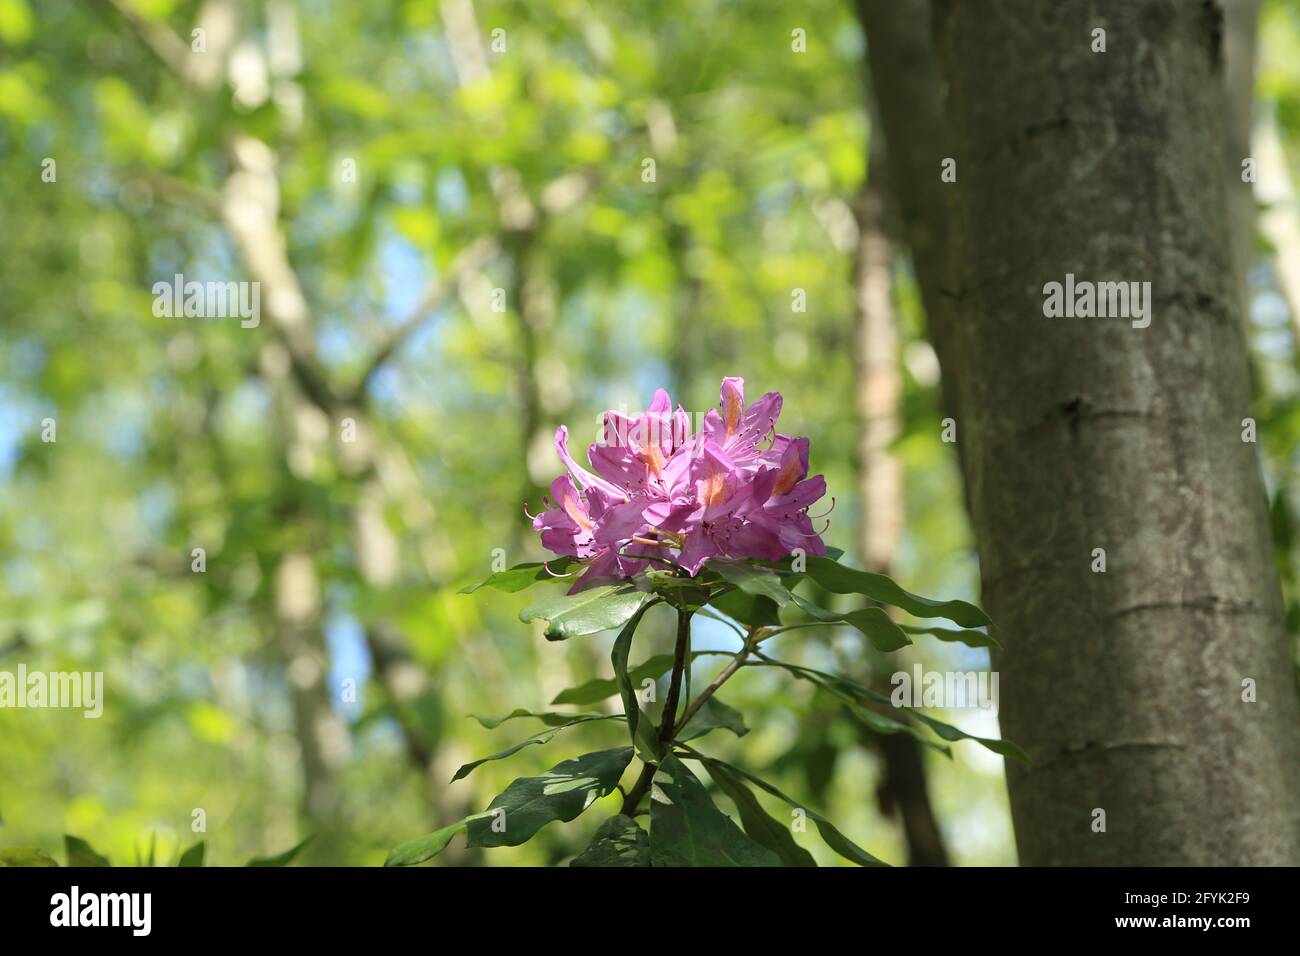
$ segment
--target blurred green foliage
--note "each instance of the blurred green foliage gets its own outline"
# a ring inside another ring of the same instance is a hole
[[[743,375],[753,391],[783,390],[785,431],[812,436],[812,462],[839,501],[826,539],[855,555],[858,422],[854,402],[853,202],[867,170],[862,35],[847,3],[815,0],[793,7],[750,0],[383,2],[166,0],[0,0],[0,255],[5,309],[0,324],[0,666],[105,672],[106,714],[0,709],[0,846],[58,848],[66,831],[113,860],[129,860],[156,833],[160,861],[203,839],[217,863],[270,855],[320,829],[306,862],[379,864],[393,845],[478,810],[516,776],[543,771],[567,754],[619,745],[622,729],[600,720],[570,730],[565,753],[541,745],[450,785],[451,771],[522,736],[480,726],[465,715],[544,709],[560,690],[609,673],[609,634],[552,645],[516,619],[526,595],[461,596],[457,589],[486,575],[499,548],[509,564],[543,557],[520,510],[560,471],[549,436],[563,422],[585,448],[605,407],[640,409],[660,384],[692,413],[712,407],[723,375]],[[310,308],[310,338],[324,376],[341,389],[360,380],[374,351],[472,242],[490,238],[497,247],[369,381],[362,404],[380,490],[377,514],[359,508],[370,476],[350,473],[336,420],[277,385],[273,323],[245,330],[234,320],[154,317],[151,284],[173,276],[242,282],[251,273],[220,212],[241,138],[264,144],[275,155],[280,230]],[[877,804],[881,760],[837,702],[757,667],[729,684],[727,702],[745,712],[752,734],[720,742],[726,757],[809,799],[856,841],[891,863],[906,857],[898,819]],[[894,576],[910,590],[974,600],[977,577],[952,450],[939,441],[937,374],[913,284],[901,261],[895,282],[902,341],[906,532]],[[328,696],[345,732],[330,756],[340,798],[326,820],[304,804],[302,744],[274,579],[289,553],[309,554],[320,598],[307,636],[328,651]],[[951,760],[927,752],[930,789],[954,863],[1014,863],[1000,757],[960,746]],[[1298,430],[1294,348],[1261,277],[1257,351],[1277,408],[1269,461],[1275,488],[1289,489]],[[1300,17],[1291,4],[1267,5],[1259,89],[1293,156],[1300,155]],[[572,858],[607,814],[591,815],[518,848],[444,855],[439,863],[554,864]],[[783,659],[862,670],[868,657],[855,631],[829,628],[782,638]],[[987,653],[918,636],[901,665],[987,667]],[[393,575],[364,574],[355,523],[378,519],[396,544]],[[656,608],[632,663],[670,651],[672,622]],[[182,80],[156,41],[162,30],[217,80]],[[384,682],[366,633],[380,628],[406,656]],[[969,732],[998,736],[993,718],[970,711],[950,716]],[[701,627],[695,649],[731,647],[726,629]],[[796,838],[823,865],[841,862],[815,838]],[[475,30],[457,39],[447,20],[469,9]],[[190,51],[195,24],[207,23],[207,53]],[[57,421],[57,442],[40,441],[43,419]],[[194,547],[206,549],[206,572],[190,570]],[[792,30],[806,31],[807,52],[792,51]],[[793,290],[805,291],[807,312],[792,312]],[[204,810],[206,833],[190,832],[195,809]],[[512,218],[519,197],[536,215]]]

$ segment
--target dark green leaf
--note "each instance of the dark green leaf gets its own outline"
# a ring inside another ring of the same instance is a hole
[[[729,770],[770,794],[784,801],[791,806],[802,811],[804,815],[813,820],[824,840],[831,849],[843,857],[860,865],[869,866],[882,866],[886,864],[848,839],[828,820],[792,799],[771,785],[743,769],[716,759],[697,754],[692,751],[693,758],[700,760],[712,775],[716,766],[721,768],[724,773]]]
[[[965,629],[960,630],[937,627],[928,627],[909,625],[900,625],[905,632],[913,634],[926,634],[931,635],[942,641],[949,642],[962,643],[972,647],[983,647],[1000,648],[1000,644],[990,635],[983,630]]]
[[[558,705],[568,704],[585,705],[600,702],[621,691],[618,679],[610,679],[596,678],[574,688],[568,688],[556,696],[552,703]],[[628,671],[628,677],[634,687],[639,686],[646,679],[656,680],[671,669],[673,662],[673,655],[656,655],[637,667]]]
[[[885,706],[901,711],[930,727],[942,738],[949,741],[968,740],[975,742],[1000,755],[1027,763],[1032,762],[1026,753],[1012,741],[974,736],[928,715],[913,707],[896,707],[889,696],[838,676],[768,658],[760,663],[784,668],[797,676],[817,684],[847,703],[852,703],[854,699]],[[855,707],[852,712],[874,729],[886,733],[907,731],[931,746],[937,746],[917,734],[915,728],[901,724],[866,707]],[[947,753],[947,748],[937,748]]]
[[[534,712],[520,708],[504,716],[494,717],[486,717],[473,714],[467,715],[488,729],[494,729],[506,722],[521,718],[535,718],[552,727],[560,727],[567,726],[578,718],[601,719],[609,716],[601,714],[576,714],[556,712]]]
[[[709,603],[717,610],[741,624],[751,628],[779,626],[781,622],[779,617],[777,604],[771,598],[761,595],[753,595],[741,590],[733,590],[714,597]]]
[[[906,708],[912,716],[924,723],[944,739],[949,741],[970,740],[978,743],[986,748],[1007,758],[1015,759],[1028,765],[1032,762],[1026,753],[1017,745],[1009,740],[974,736],[913,708]]]
[[[620,692],[618,679],[597,678],[560,692],[551,703],[557,705],[589,705],[609,698]],[[628,671],[628,676],[634,688],[640,688],[646,679],[658,680],[671,670],[674,658],[671,654],[654,656]],[[727,652],[701,651],[692,654],[692,659],[704,656],[716,656]]]
[[[556,820],[566,822],[575,818],[594,802],[614,790],[632,757],[632,748],[628,747],[591,753],[562,762],[541,776],[519,778],[491,802],[486,812],[468,821],[468,845],[472,847],[515,846],[524,843],[546,824]]]
[[[77,837],[65,834],[64,839],[65,849],[69,867],[107,867],[111,866],[108,859],[93,849],[89,843]]]
[[[860,721],[873,731],[885,734],[905,733],[924,745],[949,757],[953,756],[949,747],[935,742],[916,727],[863,706],[858,692],[867,690],[842,678],[797,665],[766,658],[761,661],[753,662],[754,666],[774,666],[787,670],[797,678],[810,682],[838,700]]]
[[[526,608],[520,614],[520,619],[526,622],[536,619],[547,621],[545,636],[548,640],[562,640],[623,626],[651,597],[647,594],[622,585],[595,589]]]
[[[712,780],[735,803],[746,833],[757,842],[775,853],[785,866],[815,867],[816,863],[810,853],[795,842],[788,826],[779,822],[767,813],[741,778],[719,762],[715,762],[708,767]]]
[[[653,591],[677,609],[694,611],[708,603],[711,593],[709,588],[701,584],[698,578],[682,577],[676,574],[663,571],[649,571],[646,576]]]
[[[990,625],[991,621],[983,611],[968,602],[956,600],[940,601],[924,598],[906,591],[885,575],[871,573],[851,568],[825,557],[809,557],[807,561],[807,573],[821,586],[834,593],[847,594],[860,594],[881,603],[900,608],[915,616],[924,618],[945,617],[964,627],[972,628]]]
[[[904,631],[881,607],[869,607],[840,612],[828,610],[795,595],[794,599],[799,607],[815,619],[830,624],[843,623],[851,625],[868,638],[877,649],[883,652],[892,652],[912,643]]]
[[[178,867],[202,867],[205,854],[205,845],[204,841],[200,841],[190,847],[182,853],[177,864]]]
[[[715,559],[710,562],[710,567],[726,580],[737,587],[746,594],[756,597],[764,597],[782,608],[794,602],[794,596],[782,583],[778,577],[772,570],[760,568],[744,561],[728,559]]]
[[[708,698],[688,723],[684,732],[676,734],[676,739],[683,741],[695,739],[719,728],[727,729],[740,738],[750,732],[740,712],[722,702],[715,695]]]
[[[701,783],[676,757],[669,755],[663,760],[654,776],[651,792],[650,854],[653,866],[734,867],[778,866],[782,863],[776,854],[748,837],[735,823],[715,806]]]
[[[640,715],[639,705],[635,692],[635,688],[628,672],[628,664],[632,641],[639,623],[650,605],[646,604],[640,607],[627,622],[615,640],[611,652],[611,661],[615,676],[615,681],[622,700],[631,738],[636,741]]]
[[[581,715],[570,717],[567,722],[539,732],[503,750],[486,757],[469,762],[458,769],[451,780],[453,783],[467,776],[475,769],[484,763],[508,757],[530,745],[542,745],[547,743],[561,731],[578,724],[593,721],[619,719],[624,715]]]
[[[650,867],[649,837],[633,818],[619,813],[602,823],[589,846],[571,861],[570,867]]]
[[[298,844],[286,851],[268,858],[258,858],[249,861],[245,866],[252,867],[284,867],[294,860],[303,848],[307,846],[315,837],[309,836]]]

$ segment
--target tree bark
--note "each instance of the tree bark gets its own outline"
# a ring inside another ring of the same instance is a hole
[[[1300,864],[1300,719],[1257,457],[1241,433],[1249,408],[1247,354],[1240,321],[1222,169],[1225,145],[1221,11],[1217,4],[1154,0],[1102,0],[1088,5],[1005,0],[995,5],[941,2],[935,8],[936,51],[947,88],[945,155],[958,158],[958,180],[949,189],[947,253],[955,307],[931,323],[958,422],[969,505],[980,551],[984,599],[1002,635],[1002,727],[1035,761],[1029,768],[1009,766],[1009,789],[1022,862],[1029,864]],[[1081,280],[1151,282],[1151,326],[1134,329],[1126,319],[1044,317],[1044,285],[1069,273]],[[937,180],[941,156],[930,156],[917,169]],[[1106,29],[1107,53],[1090,49],[1097,27]],[[1243,702],[1243,681],[1255,681],[1257,701]],[[1093,571],[1097,548],[1106,549],[1106,570]]]
[[[1255,203],[1251,183],[1243,181],[1242,161],[1251,155],[1258,13],[1258,0],[1223,0],[1224,18],[1224,79],[1227,131],[1224,168],[1236,287],[1243,325],[1248,331],[1250,324],[1250,298],[1248,281],[1253,245]]]

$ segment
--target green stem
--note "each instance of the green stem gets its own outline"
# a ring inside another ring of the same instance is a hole
[[[676,728],[675,718],[681,692],[683,675],[689,660],[690,628],[691,612],[679,610],[673,669],[658,735],[659,742],[665,750],[671,744]],[[641,799],[649,789],[656,769],[654,764],[646,763],[632,788],[625,797],[621,813],[628,816],[634,816]]]

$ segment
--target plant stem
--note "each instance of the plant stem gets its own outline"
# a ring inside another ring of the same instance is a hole
[[[670,745],[676,728],[675,717],[681,691],[683,672],[688,665],[688,650],[690,642],[690,612],[679,609],[673,668],[658,735],[658,739],[662,747]],[[646,763],[632,788],[625,797],[621,813],[630,817],[635,815],[638,804],[650,787],[656,768],[654,764]]]

